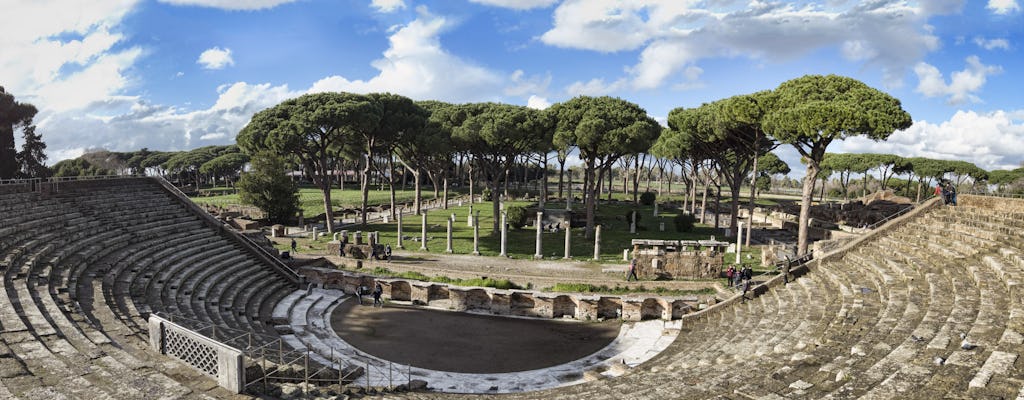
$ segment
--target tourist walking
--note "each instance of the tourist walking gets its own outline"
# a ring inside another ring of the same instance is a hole
[[[381,298],[383,291],[382,285],[379,283],[377,283],[372,293],[374,301],[373,305],[376,307],[376,306],[380,305],[380,307],[383,307],[383,303],[381,299]]]
[[[953,206],[957,206],[957,192],[955,187],[952,183],[947,181],[944,190],[945,190],[947,201],[945,203]]]
[[[943,187],[943,185],[941,181],[939,181],[936,185],[935,189],[934,190],[934,194],[936,197],[940,197],[941,201],[945,204],[945,191]]]
[[[297,243],[295,239],[293,237],[290,242],[290,247],[293,253],[295,253],[297,250]]]
[[[752,279],[752,271],[751,267],[748,265],[743,267],[742,272],[742,279],[746,281],[748,281]]]
[[[636,269],[637,267],[637,261],[635,257],[631,259],[628,269],[627,274],[627,283],[631,278],[633,279],[639,281]]]
[[[735,267],[731,265],[728,268],[725,273],[726,279],[726,284],[727,286],[732,283],[733,277],[735,275],[736,271]]]
[[[788,257],[787,257],[781,267],[781,272],[784,280],[784,284],[788,285],[789,282],[790,266],[791,263]]]

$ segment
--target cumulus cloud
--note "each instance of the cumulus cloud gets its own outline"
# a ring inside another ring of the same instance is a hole
[[[143,53],[138,47],[114,48],[125,39],[116,29],[121,20],[136,4],[131,0],[98,0],[81,5],[31,1],[15,2],[4,5],[5,14],[18,16],[4,23],[8,27],[0,37],[0,48],[4,49],[0,61],[0,79],[7,91],[17,94],[20,100],[31,102],[43,110],[51,109],[64,110],[79,108],[94,102],[101,102],[119,94],[132,83],[127,71]]]
[[[238,82],[217,87],[218,97],[215,103],[207,109],[190,111],[168,106],[151,104],[137,98],[121,98],[102,105],[96,104],[82,112],[51,113],[37,123],[40,131],[45,132],[51,162],[76,157],[84,151],[81,132],[89,132],[89,147],[106,149],[114,151],[132,151],[143,147],[162,150],[182,150],[207,145],[232,143],[236,135],[256,112],[302,93],[290,90],[286,85],[254,84]],[[125,110],[109,116],[110,110]]]
[[[527,94],[545,94],[551,82],[552,78],[550,73],[543,75],[529,76],[522,70],[515,70],[509,77],[511,85],[505,88],[504,93],[510,96],[523,96]]]
[[[626,79],[621,79],[608,83],[604,79],[596,78],[586,82],[578,81],[571,84],[564,90],[571,96],[579,96],[583,95],[590,96],[600,96],[609,94],[624,89],[627,85]]]
[[[773,61],[791,60],[822,48],[835,47],[848,59],[879,67],[890,84],[898,85],[905,71],[923,58],[924,54],[939,47],[939,41],[926,25],[927,18],[934,14],[954,12],[963,6],[962,0],[947,0],[914,7],[900,1],[849,2],[827,2],[823,4],[802,4],[754,1],[741,8],[737,2],[709,2],[669,0],[566,0],[555,9],[553,27],[540,37],[541,41],[551,46],[607,52],[642,50],[637,64],[627,69],[632,89],[651,89],[679,77],[681,73],[705,58],[742,56]]]
[[[160,2],[179,6],[196,6],[229,10],[256,10],[273,8],[279,5],[293,2],[297,0],[159,0]]]
[[[951,104],[963,103],[967,101],[980,102],[981,100],[976,94],[987,81],[987,76],[1001,72],[1002,68],[998,66],[983,65],[977,56],[969,56],[966,60],[967,66],[964,70],[953,72],[948,85],[943,75],[935,66],[922,62],[917,64],[914,69],[919,81],[916,91],[928,97],[948,96],[947,101]]]
[[[202,52],[196,62],[205,69],[218,70],[234,65],[234,61],[232,57],[232,51],[229,49],[222,49],[219,47],[213,47]]]
[[[531,95],[528,99],[527,103],[527,107],[542,110],[548,108],[553,104],[547,99],[536,95]]]
[[[965,160],[987,170],[1018,168],[1024,160],[1024,112],[999,110],[987,113],[960,110],[956,112],[949,120],[936,123],[925,121],[916,121],[908,130],[896,132],[883,142],[877,142],[858,137],[852,138],[830,147],[829,151],[842,152],[864,152],[889,153],[904,156],[918,156],[938,159]]]
[[[523,10],[548,7],[556,3],[559,0],[470,0],[470,2],[487,5],[518,10]]]
[[[406,7],[404,0],[371,0],[371,6],[383,13],[388,13],[396,11],[400,9],[405,9]]]
[[[980,47],[989,50],[1001,49],[1004,50],[1009,50],[1010,44],[1007,39],[1001,38],[987,39],[979,36],[974,38],[974,43]]]
[[[1004,15],[1021,10],[1017,0],[989,0],[988,3],[987,8],[996,14]]]
[[[496,100],[489,94],[499,92],[503,79],[497,73],[450,54],[440,44],[439,36],[451,23],[443,17],[430,14],[425,7],[418,7],[418,18],[398,29],[389,37],[390,47],[383,53],[383,57],[370,64],[379,71],[378,75],[365,80],[353,80],[337,75],[324,78],[312,84],[311,92],[346,91],[362,93],[371,92],[394,92],[416,99],[432,99],[456,102]]]

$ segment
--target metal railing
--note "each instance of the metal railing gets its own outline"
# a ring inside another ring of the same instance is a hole
[[[366,357],[351,357],[345,358],[335,353],[333,347],[328,357],[313,352],[309,349],[286,349],[283,339],[278,340],[247,350],[246,355],[251,361],[250,365],[259,366],[260,376],[246,383],[246,389],[268,391],[270,385],[278,383],[302,383],[304,392],[309,385],[323,386],[338,385],[339,388],[352,385],[362,387],[368,391],[372,388],[383,388],[394,391],[399,385],[410,385],[412,376],[411,365],[388,362],[383,365],[377,365]],[[328,362],[317,361],[317,357]]]

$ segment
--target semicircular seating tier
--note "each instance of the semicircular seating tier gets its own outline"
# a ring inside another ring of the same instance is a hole
[[[0,399],[82,398],[93,399],[211,398],[232,397],[229,392],[185,366],[149,351],[147,318],[152,312],[174,317],[180,324],[220,337],[235,337],[227,343],[242,348],[269,343],[279,339],[270,322],[272,310],[279,300],[296,289],[296,280],[266,257],[157,180],[148,177],[47,183],[44,189],[7,185],[0,195],[0,271],[3,275],[0,319]]]
[[[786,286],[774,278],[760,296],[743,304],[735,298],[685,318],[678,338],[661,354],[616,378],[602,378],[569,387],[502,395],[505,399],[834,398],[1024,398],[1024,319],[1024,200],[962,195],[958,207],[947,207],[931,202],[797,271],[803,275]],[[245,338],[264,344],[280,339],[271,324],[274,306],[297,288],[293,280],[250,247],[238,241],[155,180],[138,178],[60,184],[57,192],[0,193],[0,270],[3,274],[0,313],[0,398],[225,398],[233,396],[208,379],[196,379],[192,370],[148,351],[145,315],[156,312],[179,316],[221,329],[252,333]],[[403,398],[451,398],[449,393],[418,392],[388,395]]]
[[[503,395],[503,399],[688,399],[873,398],[877,399],[1000,398],[1024,400],[1024,301],[1024,200],[961,195],[960,207],[946,207],[932,202],[841,249],[809,264],[805,274],[788,285],[773,277],[770,289],[756,299],[742,303],[735,299],[685,319],[676,341],[658,356],[621,376],[556,389]],[[405,395],[410,399],[450,398],[451,394],[419,393]]]

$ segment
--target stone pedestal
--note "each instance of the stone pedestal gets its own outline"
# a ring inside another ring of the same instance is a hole
[[[277,225],[273,225],[271,228],[271,235],[273,238],[277,238],[286,236],[286,230],[284,226],[279,224]]]
[[[659,215],[659,207],[657,202],[655,202],[653,206],[654,206],[653,211],[653,215],[654,217],[658,217]]]
[[[316,227],[313,227],[312,230],[311,237],[314,241],[315,240],[318,238],[318,231]]]
[[[543,219],[543,212],[537,212],[536,229],[535,250],[534,259],[542,259],[543,257],[542,247]]]
[[[472,227],[475,225],[474,222],[474,212],[473,207],[471,204],[469,207],[469,211],[467,215],[467,226]]]
[[[352,235],[354,236],[354,240],[353,240],[355,245],[362,245],[363,243],[363,234],[361,231],[357,231]]]
[[[659,230],[660,232],[664,232],[665,230],[665,223],[663,222],[659,222]]]
[[[624,249],[623,252],[623,261],[630,261],[629,256],[629,251],[628,249]]]

